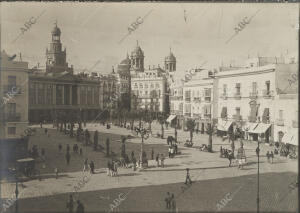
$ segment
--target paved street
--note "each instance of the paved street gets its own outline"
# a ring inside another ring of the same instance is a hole
[[[42,172],[42,181],[34,180],[25,182],[19,187],[20,193],[20,212],[32,211],[43,212],[45,204],[47,211],[56,210],[65,211],[68,193],[74,191],[74,187],[88,173],[82,174],[82,163],[85,156],[95,161],[96,167],[96,174],[92,175],[88,182],[80,189],[76,196],[85,203],[87,211],[108,211],[109,203],[122,192],[126,192],[130,188],[134,188],[128,197],[115,211],[136,211],[145,209],[145,205],[149,207],[149,211],[165,211],[164,197],[167,191],[174,193],[177,198],[177,206],[179,211],[194,211],[198,209],[205,211],[211,211],[216,208],[216,204],[226,193],[234,191],[241,186],[237,196],[221,210],[223,211],[245,210],[256,211],[256,190],[257,158],[255,154],[256,143],[252,142],[244,142],[247,158],[247,165],[242,171],[234,167],[228,168],[229,160],[219,157],[219,146],[229,146],[228,142],[214,136],[213,143],[214,153],[202,152],[195,148],[184,148],[182,142],[179,146],[180,154],[174,158],[165,160],[165,168],[157,167],[154,160],[149,160],[149,168],[143,171],[133,171],[132,169],[120,168],[118,177],[110,177],[106,175],[105,169],[107,160],[102,152],[94,152],[91,147],[84,147],[83,158],[77,154],[72,154],[70,166],[66,166],[64,155],[58,153],[58,143],[62,143],[64,152],[67,142],[72,147],[76,140],[53,129],[50,129],[50,138],[45,137],[43,129],[37,128],[37,134],[30,139],[30,145],[37,144],[39,149],[44,146],[46,153],[46,168],[42,168],[40,162],[37,166]],[[270,146],[261,144],[261,162],[260,160],[262,208],[272,208],[274,202],[279,206],[275,209],[289,211],[295,209],[297,189],[290,193],[288,198],[279,203],[275,200],[285,195],[289,184],[296,179],[297,161],[276,156],[273,164],[268,163],[265,156],[266,150],[272,150]],[[105,147],[103,139],[110,136],[112,152],[120,153],[120,136],[131,134],[128,130],[114,126],[108,130],[98,125],[91,124],[86,126],[90,130],[97,129],[102,132],[100,136],[100,144]],[[152,146],[155,152],[164,153],[167,157],[167,148],[166,139],[154,138],[149,138],[145,143],[144,147],[149,157]],[[193,187],[179,196],[184,182],[186,173],[185,168],[190,168],[191,178],[196,182]],[[133,149],[138,156],[140,148],[140,137],[126,141],[126,151],[128,155]],[[4,197],[13,197],[15,187],[13,183],[2,183]],[[203,143],[207,144],[207,135],[195,134],[194,139],[196,146]],[[179,141],[185,141],[189,134],[188,132],[178,131]],[[55,179],[53,166],[58,166],[61,172],[59,178]],[[165,131],[165,138],[174,133],[173,128]],[[159,125],[153,124],[153,131],[160,130]],[[110,200],[100,200],[99,196],[110,197]],[[243,199],[243,206],[239,206],[239,199]],[[35,202],[40,205],[32,207]],[[197,200],[193,198],[197,192]],[[209,197],[209,201],[204,197]],[[209,196],[208,193],[214,193]]]

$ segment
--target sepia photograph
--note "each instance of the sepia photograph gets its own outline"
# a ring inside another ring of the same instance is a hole
[[[299,43],[299,20],[300,6],[298,1],[277,0],[271,3],[244,0],[232,2],[186,2],[182,1],[158,2],[0,2],[0,213],[125,213],[162,212],[183,213],[252,212],[299,213],[298,182],[298,163],[299,141],[298,113]]]

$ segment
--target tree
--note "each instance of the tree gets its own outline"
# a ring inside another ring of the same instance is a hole
[[[110,142],[108,137],[106,140],[106,156],[110,156]]]
[[[208,123],[206,129],[207,133],[209,134],[208,149],[209,152],[212,152],[212,139],[213,127],[211,123]]]
[[[98,144],[98,131],[96,130],[94,134],[94,150],[97,150]]]
[[[161,126],[161,137],[163,140],[164,136],[164,126],[163,126],[165,122],[166,118],[166,114],[163,112],[162,111],[158,117],[158,120]]]
[[[193,133],[196,125],[195,120],[190,119],[186,121],[188,122],[186,123],[188,131],[190,132],[190,142],[192,142],[193,137]]]
[[[126,154],[125,144],[126,140],[125,136],[121,136],[121,144],[122,142],[121,147],[121,156],[124,158]]]

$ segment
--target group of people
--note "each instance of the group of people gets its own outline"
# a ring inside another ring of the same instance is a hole
[[[162,168],[164,168],[164,162],[165,158],[163,154],[159,154],[159,152],[156,156],[157,167],[159,167],[161,165]],[[160,160],[161,164],[159,162]]]
[[[112,177],[117,176],[118,176],[118,163],[116,161],[112,160],[110,161],[108,161],[107,164],[107,175]]]
[[[75,213],[74,211],[74,207],[75,203],[73,199],[73,197],[71,194],[69,197],[69,201],[67,201],[67,205],[66,206],[69,211],[67,212],[71,213]],[[80,200],[77,200],[77,204],[76,213],[84,213],[84,207],[83,203],[80,202]]]
[[[174,195],[175,194],[170,194],[170,192],[167,192],[167,197],[165,198],[166,206],[167,209],[172,212],[176,212],[176,201]]]
[[[93,161],[91,159],[90,163],[88,163],[88,159],[87,157],[84,161],[83,172],[90,171],[91,174],[95,174],[95,165]]]
[[[220,157],[223,158],[227,158],[229,161],[229,167],[231,167],[232,161],[234,158],[234,152],[231,150],[224,148],[221,146],[220,149]]]
[[[178,149],[177,144],[169,146],[168,152],[169,158],[173,158],[177,153]]]

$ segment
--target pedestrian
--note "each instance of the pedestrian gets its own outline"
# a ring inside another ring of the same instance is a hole
[[[68,166],[70,162],[70,157],[71,157],[69,152],[67,152],[66,155],[66,160]]]
[[[132,151],[131,154],[131,158],[133,161],[134,155],[134,151]]]
[[[93,161],[90,161],[90,173],[93,174],[94,174],[94,170],[95,166]]]
[[[77,206],[76,213],[84,213],[84,206],[78,199],[77,201]]]
[[[175,157],[174,156],[175,150],[174,151],[174,146],[172,146],[171,149],[171,158]]]
[[[165,158],[163,154],[161,154],[161,165],[163,169],[164,167],[164,162]]]
[[[260,151],[259,147],[257,147],[256,150],[256,155],[258,156]]]
[[[98,146],[98,131],[96,130],[94,134],[94,150],[97,150]]]
[[[54,170],[56,177],[57,180],[58,178],[58,170],[57,166]]]
[[[223,155],[223,149],[221,145],[220,150],[220,157],[224,156]]]
[[[48,129],[46,127],[44,131],[47,136]]]
[[[159,167],[159,154],[157,154],[156,157],[157,167]]]
[[[111,165],[110,161],[107,161],[107,175],[110,176],[111,176]]]
[[[189,184],[192,184],[192,181],[190,177],[189,168],[186,168],[187,173],[186,174],[186,178],[185,183],[186,185],[189,181]]]
[[[80,155],[84,154],[83,153],[82,149],[81,147],[79,151]]]
[[[176,212],[176,201],[174,195],[175,194],[172,194],[171,198],[171,202],[170,205],[171,203],[171,208],[172,212]]]
[[[40,123],[40,128],[42,128],[42,120]]]
[[[266,154],[268,161],[269,164],[270,162],[270,154],[268,150]]]
[[[117,176],[118,176],[118,166],[116,160],[113,165],[114,165],[114,175]]]
[[[234,140],[232,140],[231,147],[233,157],[234,157],[235,145]]]
[[[233,151],[232,153],[231,151],[228,155],[229,165],[230,168],[231,166],[232,159],[234,159]]]
[[[69,201],[67,203],[67,208],[69,209],[69,213],[73,213],[73,209],[74,203],[72,195],[70,193],[69,197]]]
[[[167,197],[165,198],[166,206],[167,209],[170,209],[170,204],[171,196],[169,192],[167,192]]]
[[[170,159],[171,157],[171,147],[169,146],[168,151],[168,155]]]
[[[151,154],[151,158],[153,161],[154,157],[154,151],[152,147]]]
[[[274,154],[272,150],[270,154],[271,160],[272,165],[273,163]]]
[[[136,171],[136,158],[134,156],[133,161],[133,170]]]
[[[87,157],[84,161],[83,172],[87,171],[88,169],[88,159]]]
[[[178,147],[176,143],[175,144],[174,146],[175,150],[175,154],[179,153],[178,152]]]

